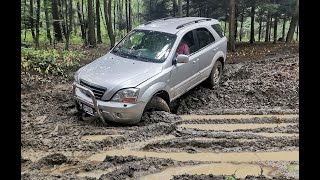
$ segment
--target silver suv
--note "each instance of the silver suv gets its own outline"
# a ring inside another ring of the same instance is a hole
[[[108,121],[112,121],[120,123],[134,124],[139,122],[144,112],[154,110],[170,111],[169,104],[176,99],[206,79],[213,86],[217,85],[220,81],[226,57],[227,40],[217,20],[209,18],[193,17],[185,17],[181,18],[163,18],[148,22],[137,27],[130,32],[105,55],[79,69],[75,74],[75,80],[73,84],[73,90],[76,107],[78,111],[83,112],[90,115],[99,117],[103,122]]]

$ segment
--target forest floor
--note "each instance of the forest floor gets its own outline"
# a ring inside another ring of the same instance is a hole
[[[45,77],[29,78],[22,77],[21,106],[21,171],[22,179],[166,179],[184,180],[189,179],[244,179],[248,180],[275,179],[299,179],[299,99],[298,95],[299,87],[299,44],[283,44],[259,43],[253,46],[244,43],[238,45],[236,53],[229,53],[221,86],[211,89],[203,82],[172,104],[172,113],[156,112],[145,114],[140,123],[133,126],[114,124],[102,125],[96,118],[87,118],[81,121],[77,114],[72,99],[72,78]],[[102,47],[91,55],[92,61],[108,49]],[[91,62],[86,58],[85,63]]]

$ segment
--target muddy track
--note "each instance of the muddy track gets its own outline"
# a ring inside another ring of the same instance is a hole
[[[299,179],[299,161],[298,70],[298,57],[294,55],[274,58],[249,63],[227,64],[222,84],[214,89],[208,88],[205,83],[198,86],[175,102],[172,107],[174,114],[162,112],[147,113],[139,124],[132,126],[127,126],[111,123],[105,126],[96,118],[86,118],[82,120],[76,112],[73,103],[71,91],[71,83],[58,83],[37,88],[33,87],[22,91],[21,100],[21,127],[22,179],[158,179],[219,179],[234,175],[238,179]]]

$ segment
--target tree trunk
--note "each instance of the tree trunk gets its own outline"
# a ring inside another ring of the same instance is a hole
[[[270,19],[270,14],[268,11],[266,26],[265,41],[266,42],[270,41],[269,40],[269,33]]]
[[[39,33],[40,17],[40,0],[37,0],[37,4],[36,19],[36,32],[35,47],[38,48],[39,48]]]
[[[176,5],[176,0],[173,0],[173,17],[177,16],[176,15],[176,9],[177,3]]]
[[[77,12],[80,25],[81,33],[82,40],[85,40],[86,39],[85,34],[84,22],[83,21],[81,12],[80,7],[80,5],[78,1],[77,3]]]
[[[259,24],[259,28],[258,41],[260,42],[261,41],[261,37],[262,25],[262,14],[260,17]]]
[[[182,17],[182,0],[178,0],[178,16],[181,17]]]
[[[68,6],[67,0],[63,0],[65,8],[64,8],[65,13],[64,17],[65,16],[64,18],[65,32],[66,30],[65,35],[65,40],[66,38],[65,45],[65,50],[68,50],[69,48],[70,32],[70,24],[67,23],[71,20],[68,19],[68,14],[70,14]],[[63,11],[63,8],[61,8],[62,9]],[[69,5],[70,7],[70,4]]]
[[[72,24],[73,26],[73,20],[74,22],[73,17],[74,14],[73,9],[73,0],[69,0],[69,28],[68,26],[69,30],[69,36],[70,38],[73,30],[72,26],[73,28]]]
[[[44,0],[45,17],[46,25],[46,32],[47,38],[49,41],[50,45],[52,44],[52,40],[50,30],[49,16],[48,13],[48,0]]]
[[[189,0],[187,0],[187,5],[186,9],[187,7],[186,16],[189,17],[189,7],[190,9],[189,4]]]
[[[125,0],[125,8],[126,22],[126,28],[128,34],[129,31],[129,22],[128,9],[128,0]]]
[[[238,20],[239,14],[237,6],[236,5],[235,12],[235,41],[237,41],[238,31]]]
[[[30,21],[30,24],[32,36],[34,43],[36,39],[34,29],[34,23],[33,10],[34,12],[33,7],[33,0],[30,0],[30,8],[29,6],[30,16],[29,14],[30,18],[29,17]]]
[[[78,15],[74,16],[73,25],[74,34],[77,36],[78,36],[77,26],[78,24],[77,20],[77,16]]]
[[[242,41],[242,33],[243,29],[244,15],[244,7],[242,10],[241,21],[241,25],[240,29],[239,36],[240,41]]]
[[[255,9],[255,1],[253,5],[251,8],[251,23],[250,38],[250,44],[253,44],[255,40],[254,37],[255,33],[254,35],[254,23]]]
[[[62,25],[62,30],[65,37],[67,34],[66,27],[66,23],[64,22],[65,20],[64,16],[65,16],[63,13],[63,3],[62,5],[63,1],[62,3],[60,2],[65,0],[58,0],[58,7],[61,7],[57,9],[61,10],[59,12],[61,18],[61,22],[63,22]]]
[[[24,0],[24,31],[25,29],[24,34],[24,42],[26,39],[27,30],[27,26],[26,23],[27,25],[26,21],[27,23],[26,16],[27,18],[26,11],[27,2],[28,1]]]
[[[299,21],[297,25],[296,36],[296,41],[300,40],[299,39]]]
[[[235,19],[235,0],[229,0],[229,13],[230,11],[229,16],[229,50],[233,52],[235,51],[235,41],[234,36],[235,38],[234,34],[235,30],[234,31]]]
[[[286,42],[289,43],[292,41],[294,33],[295,28],[297,24],[299,17],[299,0],[296,0],[296,4],[295,11],[292,17],[289,29],[287,35],[287,37]]]
[[[113,33],[112,23],[111,12],[111,0],[104,0],[104,6],[105,16],[107,27],[108,34],[110,39],[111,45],[112,48],[115,44],[115,37]]]
[[[88,0],[88,40],[89,46],[94,47],[96,46],[95,28],[94,18],[93,1],[94,0]]]
[[[137,3],[137,19],[139,23],[140,21],[140,0],[138,0]]]
[[[129,0],[129,5],[128,3],[129,11],[128,17],[130,18],[128,20],[129,24],[128,22],[129,26],[128,30],[131,31],[132,29],[132,6],[131,8],[132,4],[131,6],[131,0]]]
[[[268,41],[271,41],[272,25],[273,25],[272,17],[272,15],[270,19],[269,32]]]
[[[54,37],[55,41],[61,42],[62,40],[62,34],[60,22],[60,18],[58,10],[58,0],[52,0],[52,11],[53,23],[54,33]]]
[[[100,11],[99,13],[100,8],[100,4],[99,0],[96,0],[96,20],[97,36],[97,41],[98,45],[100,43],[102,43],[101,33],[100,22]]]
[[[285,40],[285,32],[286,22],[286,18],[283,19],[282,33],[282,42],[286,41]]]
[[[113,15],[113,30],[116,35],[116,8],[117,4],[118,4],[116,0],[114,0]]]
[[[277,31],[278,19],[277,15],[278,17],[277,13],[275,13],[274,18],[274,36],[273,39],[274,37],[273,42],[275,45],[277,41]]]

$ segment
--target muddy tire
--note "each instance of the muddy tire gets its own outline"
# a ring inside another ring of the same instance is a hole
[[[221,80],[223,70],[222,67],[222,63],[220,61],[216,61],[213,67],[210,75],[208,79],[211,86],[213,87],[219,85],[219,84]]]
[[[146,112],[151,111],[161,111],[170,112],[170,109],[168,105],[165,100],[160,97],[156,96],[154,96],[147,104],[144,111]]]

